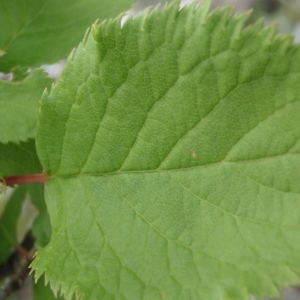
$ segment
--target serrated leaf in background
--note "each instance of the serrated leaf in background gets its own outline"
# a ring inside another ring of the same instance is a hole
[[[143,13],[134,20],[130,19],[120,29],[120,19],[94,26],[90,34],[68,60],[62,76],[49,94],[44,94],[37,133],[37,147],[39,156],[49,176],[46,191],[46,199],[53,228],[50,243],[38,252],[33,264],[37,277],[44,273],[54,290],[61,291],[67,296],[76,293],[84,299],[118,298],[133,299],[249,299],[249,294],[259,297],[280,295],[277,288],[299,282],[300,260],[300,212],[299,208],[300,166],[300,48],[292,45],[290,37],[274,37],[274,27],[263,28],[262,21],[243,30],[247,15],[236,15],[229,18],[229,8],[206,15],[210,5],[206,4],[196,10],[193,5],[178,11],[178,2],[161,11]]]
[[[25,80],[25,78],[29,75],[29,71],[31,71],[26,67],[16,67],[14,68],[13,68],[11,73],[13,82],[17,82]],[[44,74],[45,76],[47,75],[45,74]]]
[[[102,20],[108,18],[113,17],[130,8],[133,0],[83,0],[67,0],[63,1],[59,0],[32,0],[26,1],[16,0],[12,1],[0,0],[0,49],[7,53],[0,58],[0,71],[9,72],[14,66],[38,66],[45,63],[50,64],[66,57],[71,52],[72,48],[78,44],[87,28],[93,24],[97,19]]]
[[[44,187],[42,183],[36,184],[31,184],[27,186],[30,196],[31,201],[36,208],[37,208],[39,212],[38,216],[34,220],[32,228],[32,232],[35,238],[35,246],[38,248],[45,246],[49,241],[51,233],[51,227],[49,215],[47,209],[45,202],[44,193]]]
[[[35,138],[35,133],[39,103],[42,94],[46,87],[50,87],[50,83],[54,81],[48,77],[44,71],[37,69],[30,73],[24,80],[16,82],[12,81],[6,81],[0,80],[0,103],[1,107],[0,112],[0,142],[6,144],[4,143],[12,142],[17,143],[21,141],[26,141],[31,138]]]
[[[20,186],[15,190],[9,199],[7,203],[4,211],[0,218],[0,263],[2,263],[7,259],[11,252],[13,248],[18,245],[17,236],[17,223],[21,213],[22,207],[25,197],[27,190],[25,186]]]
[[[43,171],[42,167],[37,156],[35,145],[35,140],[31,139],[25,142],[4,144],[0,143],[0,176],[21,175],[39,173]]]

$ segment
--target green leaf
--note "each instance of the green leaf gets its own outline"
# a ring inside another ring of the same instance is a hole
[[[21,175],[40,173],[44,170],[43,169],[37,156],[35,145],[35,140],[31,139],[25,142],[4,144],[0,143],[0,176]]]
[[[47,86],[49,87],[53,80],[47,77],[43,70],[35,70],[28,75],[24,80],[16,82],[12,81],[0,81],[0,103],[1,107],[0,112],[0,142],[3,143],[25,141],[30,138],[34,138],[35,136],[38,108],[42,93]]]
[[[177,3],[161,11],[157,10],[129,20],[120,29],[120,19],[93,26],[90,34],[68,60],[62,75],[49,94],[44,94],[37,132],[37,147],[39,156],[49,176],[45,193],[52,226],[52,235],[49,244],[38,252],[33,264],[37,279],[43,272],[55,291],[61,290],[67,297],[74,293],[87,299],[249,299],[249,293],[259,297],[280,295],[276,287],[299,283],[300,261],[300,97],[300,47],[292,45],[291,37],[274,37],[274,27],[263,28],[262,21],[243,30],[248,15],[236,15],[229,18],[230,9],[220,10],[208,15],[209,3],[197,9],[193,5],[179,11]]]
[[[13,193],[9,198],[4,209],[4,211],[0,216],[0,263],[6,260],[12,248],[18,245],[19,236],[17,236],[17,222],[19,221],[23,203],[26,197],[30,195],[30,200],[34,206],[38,209],[38,216],[36,217],[28,215],[26,220],[24,219],[25,224],[31,223],[33,218],[35,218],[31,229],[35,239],[35,246],[38,247],[45,246],[49,241],[51,231],[51,227],[49,217],[45,203],[43,192],[44,188],[42,184],[33,184],[25,185],[17,187]]]
[[[39,214],[33,223],[32,230],[33,234],[35,238],[35,246],[38,248],[45,246],[49,241],[51,233],[51,227],[49,215],[47,209],[45,202],[44,193],[44,188],[43,184],[39,183],[40,184],[31,184],[27,186],[30,196],[31,201],[38,210]]]
[[[16,68],[12,69],[12,73],[13,77],[12,79],[14,82],[23,81],[29,74],[28,70],[29,71],[27,67],[14,67]]]
[[[79,0],[32,0],[25,2],[21,0],[16,0],[12,1],[0,0],[0,56],[3,55],[0,59],[0,71],[9,71],[16,66],[38,66],[44,63],[53,63],[67,56],[74,46],[78,44],[87,28],[97,19],[101,21],[106,18],[114,17],[119,13],[130,8],[131,0],[87,0],[83,1]],[[5,56],[2,52],[6,52]]]
[[[3,263],[9,256],[11,251],[14,247],[18,245],[17,236],[17,222],[19,218],[26,193],[26,186],[20,186],[14,191],[12,195],[9,199],[6,205],[4,213],[0,216],[0,263]]]

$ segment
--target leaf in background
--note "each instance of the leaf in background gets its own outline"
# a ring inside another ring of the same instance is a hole
[[[39,214],[35,220],[32,227],[32,231],[35,238],[35,245],[39,248],[45,246],[49,241],[51,233],[51,227],[49,215],[47,209],[45,202],[44,193],[44,185],[40,183],[38,184],[31,184],[27,186],[30,196],[31,201],[38,210]]]
[[[49,217],[45,203],[44,196],[44,188],[42,184],[33,184],[18,186],[9,198],[6,204],[4,211],[0,217],[0,263],[6,260],[12,248],[18,245],[27,232],[28,225],[33,223],[31,227],[33,235],[35,239],[35,246],[38,247],[44,246],[48,243],[51,233],[51,229]],[[34,210],[30,209],[30,205],[27,205],[27,209],[31,210],[22,214],[22,206],[27,195],[31,197],[27,199],[35,206]],[[38,209],[38,215],[36,218],[35,210]],[[21,223],[23,228],[19,228]]]
[[[24,201],[27,190],[25,186],[20,186],[19,188],[18,186],[9,199],[7,203],[4,211],[0,218],[0,263],[3,263],[9,256],[11,251],[14,247],[18,245],[17,238],[17,222],[21,213],[22,205]]]
[[[71,52],[72,48],[78,44],[88,27],[97,19],[101,20],[116,16],[117,14],[130,8],[132,0],[87,0],[83,1],[79,0],[31,0],[26,2],[19,0],[10,1],[0,0],[0,49],[7,53],[0,58],[0,71],[9,72],[14,66],[38,66],[45,63],[53,63],[65,57]]]
[[[178,2],[161,11],[157,10],[129,20],[120,29],[120,19],[94,26],[90,34],[68,60],[62,75],[49,94],[44,94],[37,132],[37,148],[39,156],[49,176],[46,192],[46,199],[52,224],[52,235],[49,244],[38,252],[33,264],[37,279],[43,272],[55,291],[61,290],[66,296],[76,293],[84,299],[249,299],[249,294],[261,297],[279,295],[277,287],[299,282],[300,262],[300,97],[300,48],[293,45],[290,37],[274,37],[274,27],[263,28],[262,21],[243,30],[247,15],[236,15],[229,18],[229,8],[206,15],[210,5],[206,4],[196,10],[193,5],[178,11]]]
[[[44,170],[43,169],[37,156],[35,145],[35,140],[31,139],[25,142],[4,144],[0,143],[0,176],[7,176],[40,173]]]
[[[17,82],[11,81],[0,81],[0,107],[1,105],[0,114],[0,142],[3,143],[25,141],[30,138],[34,138],[35,136],[38,108],[42,93],[50,84],[53,80],[47,77],[46,73],[39,69],[32,72],[22,81]]]
[[[26,67],[16,67],[12,69],[13,79],[12,77],[13,82],[23,81],[29,74],[29,69]]]

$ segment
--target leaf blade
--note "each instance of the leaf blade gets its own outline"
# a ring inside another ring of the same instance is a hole
[[[38,252],[33,267],[39,277],[44,271],[54,289],[69,295],[76,291],[85,298],[121,295],[128,298],[248,299],[250,293],[262,297],[266,294],[278,296],[277,287],[299,282],[299,232],[299,122],[299,47],[291,45],[289,38],[274,38],[274,28],[261,28],[260,22],[244,30],[245,15],[228,18],[229,11],[225,10],[207,15],[208,3],[197,10],[192,7],[179,10],[175,3],[164,10],[142,15],[135,20],[129,20],[120,30],[119,20],[94,27],[90,36],[78,49],[74,57],[69,58],[61,81],[42,101],[37,138],[38,153],[50,176],[46,198],[53,227],[52,237],[48,246]],[[94,291],[84,279],[85,271],[89,269]],[[61,258],[55,255],[55,249],[68,249]],[[64,273],[74,274],[62,284]],[[79,66],[87,65],[79,76]],[[89,249],[89,258],[84,249]]]

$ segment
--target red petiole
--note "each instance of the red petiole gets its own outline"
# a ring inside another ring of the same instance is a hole
[[[40,182],[45,184],[46,183],[47,175],[48,174],[42,173],[38,174],[35,174],[21,175],[4,177],[5,182],[7,186],[13,186],[15,185],[32,183]]]

